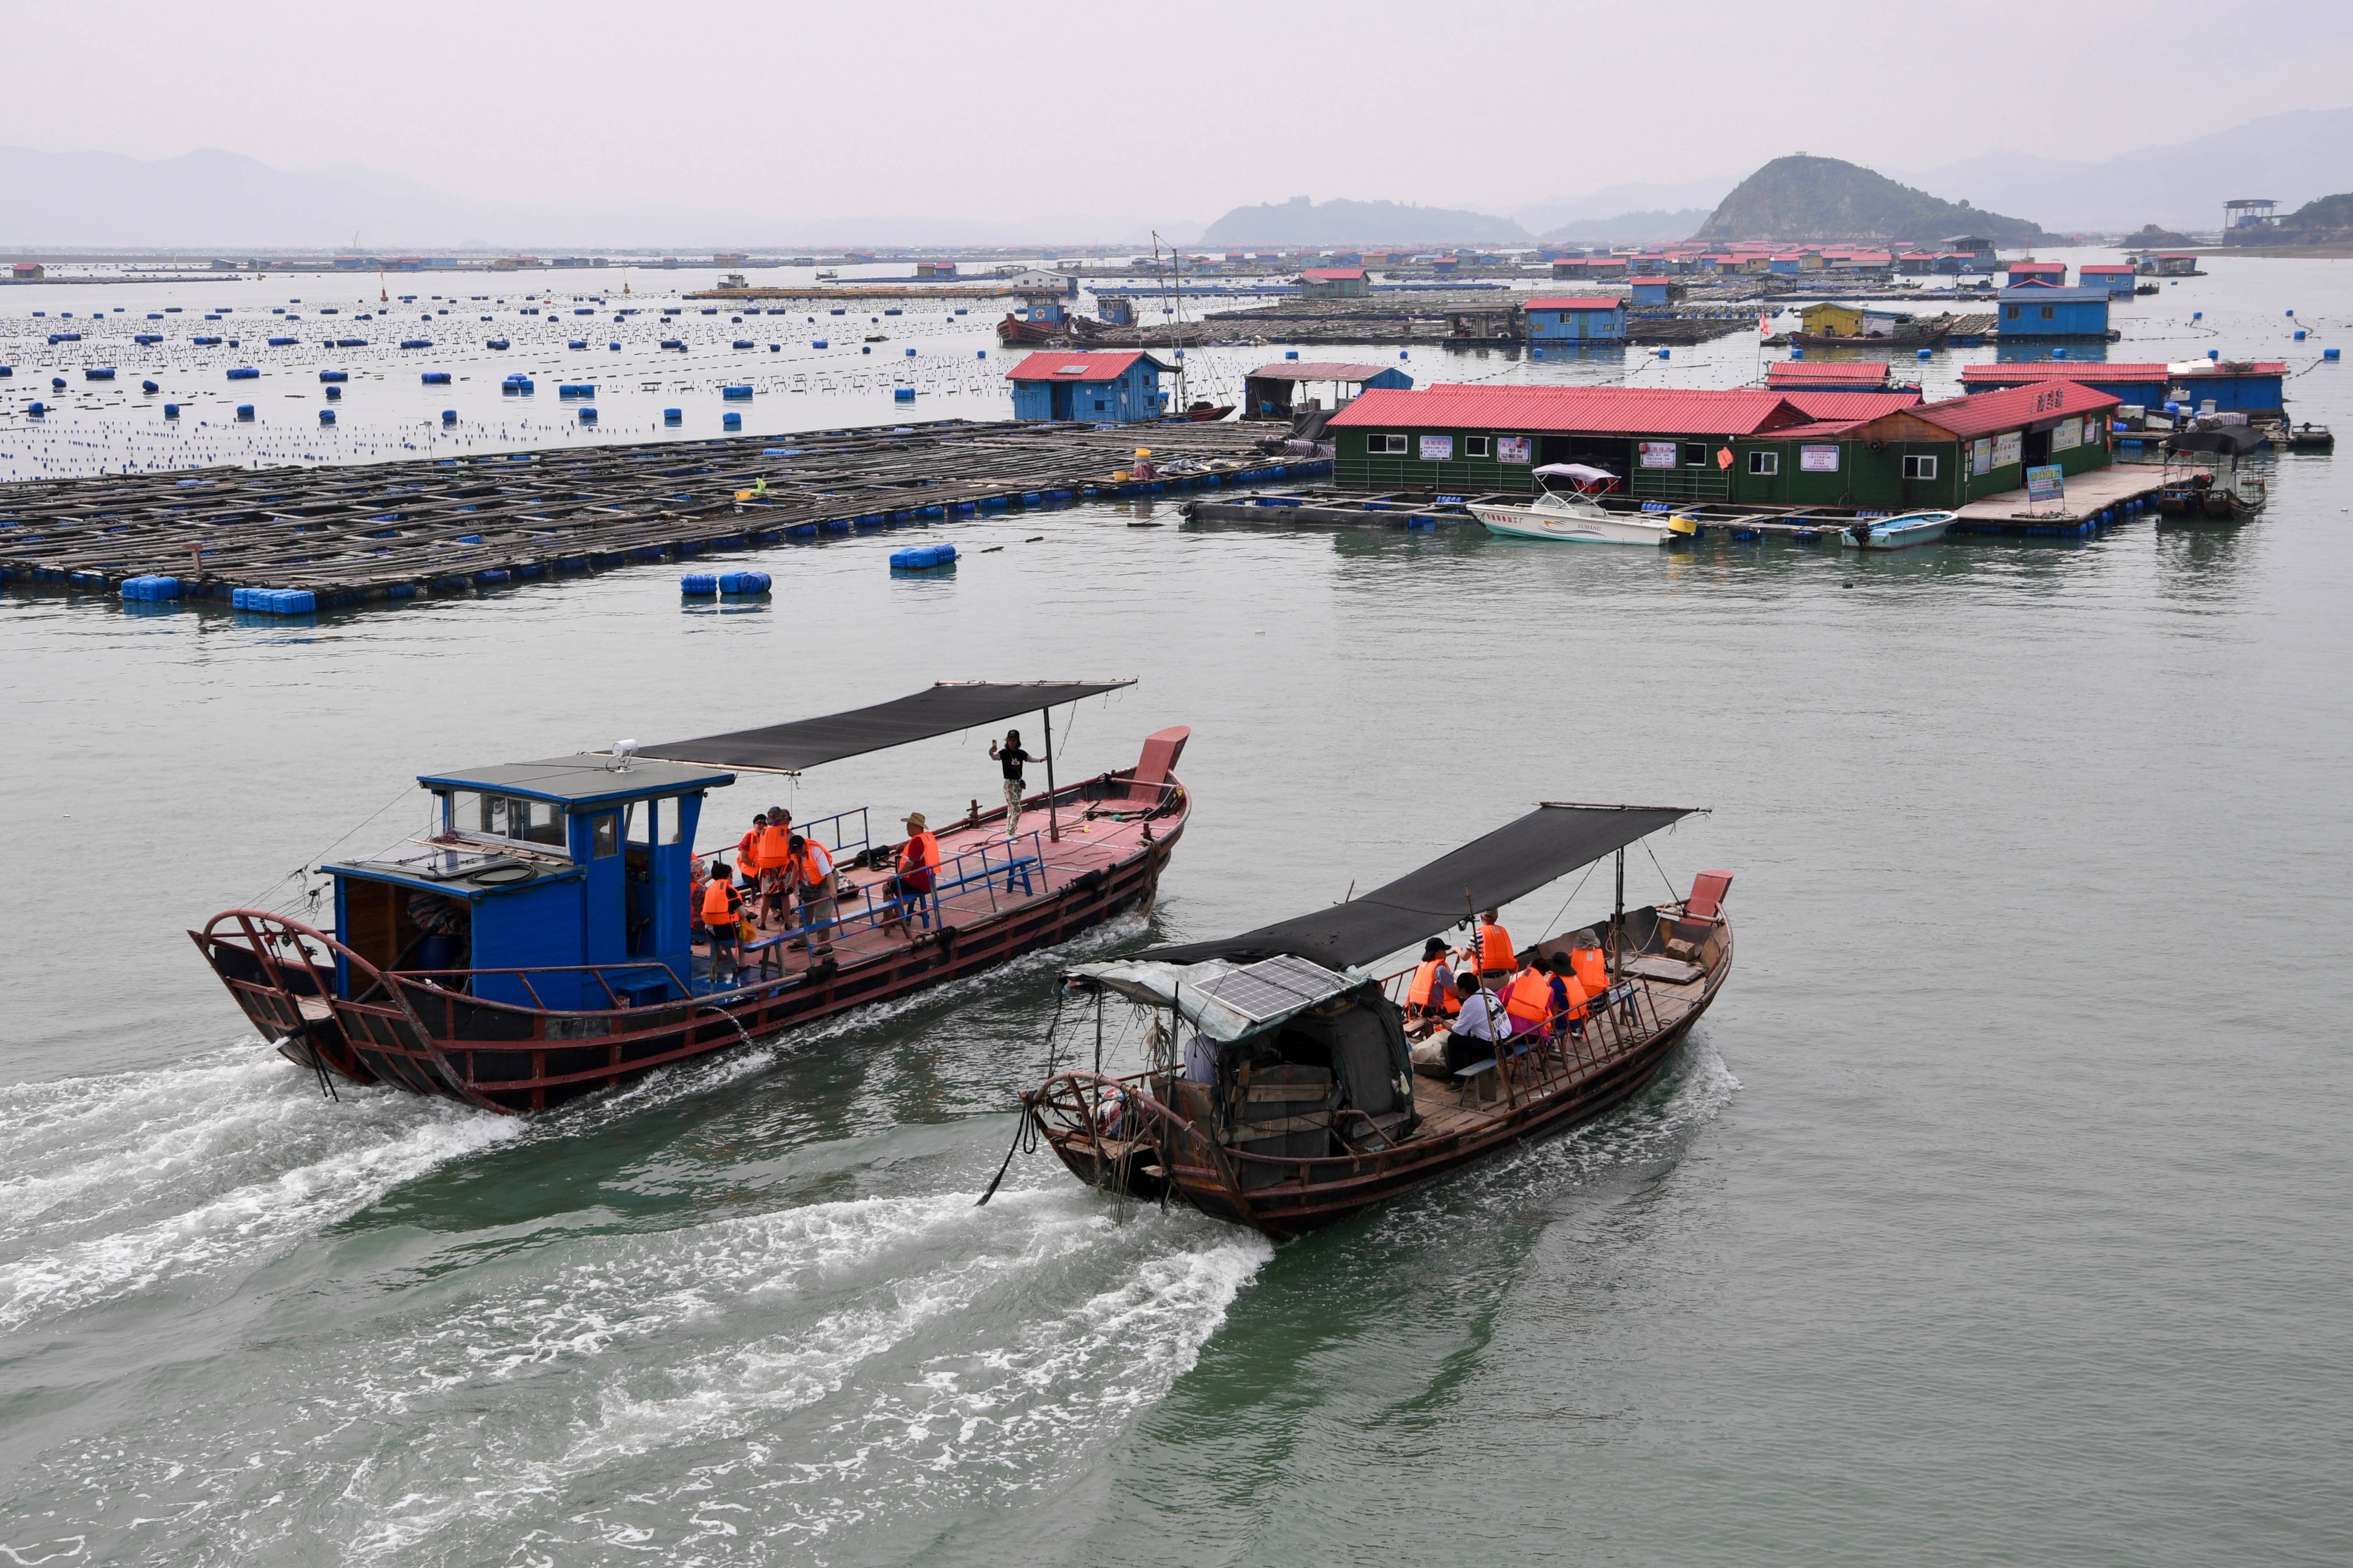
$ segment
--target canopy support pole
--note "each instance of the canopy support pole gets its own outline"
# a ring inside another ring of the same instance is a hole
[[[1615,900],[1610,931],[1610,971],[1614,978],[1622,975],[1622,926],[1624,911],[1625,848],[1621,845],[1616,852],[1615,878],[1616,881]]]
[[[1050,708],[1041,710],[1044,731],[1045,759],[1049,791],[1050,842],[1060,843],[1059,819],[1056,800],[1050,711]]]

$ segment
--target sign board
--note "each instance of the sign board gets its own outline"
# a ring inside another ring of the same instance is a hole
[[[2051,431],[2050,449],[2052,453],[2075,448],[2084,443],[2084,419],[2071,417],[2060,421]]]
[[[1423,435],[1419,437],[1419,449],[1420,460],[1433,462],[1445,462],[1452,459],[1454,441],[1452,436],[1438,436]]]
[[[1801,445],[1799,454],[1801,470],[1809,472],[1836,472],[1840,469],[1841,449],[1836,444]]]
[[[1640,466],[1646,468],[1672,468],[1676,465],[1678,445],[1672,441],[1643,441],[1638,443]]]
[[[2058,500],[2063,497],[2063,470],[2058,464],[2030,466],[2026,470],[2026,485],[2030,505]]]
[[[1495,460],[1500,463],[1528,464],[1532,461],[1532,441],[1530,437],[1497,437],[1494,445]]]
[[[1991,467],[1997,468],[2018,465],[2022,462],[2022,433],[2012,431],[1994,437],[1990,463]]]
[[[1982,476],[1988,473],[1991,466],[1992,442],[1987,438],[1978,438],[1972,442],[1970,447],[1970,469],[1972,476]]]

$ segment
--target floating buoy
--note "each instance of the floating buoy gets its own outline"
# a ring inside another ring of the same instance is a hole
[[[458,412],[453,407],[441,411],[441,423],[446,426],[455,424],[458,419]]]
[[[318,411],[318,421],[322,426],[330,426],[334,424],[336,419],[335,410],[329,408],[322,408]]]
[[[241,422],[251,422],[256,418],[254,405],[240,405],[236,406],[235,415],[236,419]]]
[[[578,422],[584,424],[595,423],[598,417],[596,409],[593,406],[582,406],[578,413]]]
[[[163,408],[164,418],[174,420],[178,418],[180,414],[179,405],[175,403],[165,403]]]
[[[742,426],[742,416],[740,413],[731,411],[723,415],[723,428],[728,430],[740,430]]]
[[[908,547],[891,552],[888,563],[893,571],[922,571],[954,565],[957,558],[956,548],[951,543],[934,543]]]
[[[682,410],[676,408],[666,408],[663,412],[663,417],[665,424],[674,425],[682,422]]]
[[[754,571],[735,571],[719,574],[717,580],[717,592],[723,595],[737,596],[751,596],[768,594],[773,581],[767,573]]]
[[[719,591],[718,578],[714,574],[702,573],[690,573],[682,575],[680,581],[681,595],[686,596],[714,596]]]
[[[2069,357],[2069,351],[2063,347],[2055,347],[2052,352],[2052,359],[2057,360],[2063,360]]]
[[[1915,351],[1915,358],[1920,361],[1928,361],[1931,357],[1931,351],[1923,347]]]
[[[427,385],[450,384],[451,378],[450,373],[445,371],[422,373],[421,383]]]
[[[2325,362],[2338,362],[2340,357],[2340,352],[2337,348],[2330,347],[2323,350],[2322,357]]]

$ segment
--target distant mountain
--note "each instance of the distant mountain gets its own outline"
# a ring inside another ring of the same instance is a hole
[[[2000,245],[2028,245],[2046,237],[2037,224],[1938,199],[1860,166],[1832,159],[1794,154],[1771,161],[1734,188],[1693,237],[1715,244],[1754,239],[1814,241],[1872,237],[1926,243],[1965,233],[1982,235]]]
[[[2126,237],[2123,243],[2126,248],[2143,248],[2158,247],[2187,247],[2195,243],[2189,237],[2160,227],[2158,224],[2151,223],[2144,226],[2142,229]]]
[[[1710,216],[1707,208],[1685,208],[1673,211],[1642,211],[1623,213],[1612,217],[1572,219],[1540,237],[1546,240],[1609,245],[1670,243],[1688,238]]]
[[[2344,149],[2353,142],[2353,108],[2283,112],[2179,143],[2139,149],[2099,163],[2078,163],[2019,153],[1995,153],[1903,176],[1926,187],[1965,195],[1975,202],[2005,209],[2040,213],[2044,222],[2075,230],[2120,233],[2152,220],[2174,229],[2213,230],[2221,225],[2224,200],[2263,195],[2295,205],[2346,187],[2353,169]]]
[[[1334,200],[1316,204],[1303,195],[1285,203],[1237,207],[1210,224],[1199,240],[1206,247],[1373,245],[1444,245],[1462,243],[1528,244],[1532,237],[1516,221],[1464,210],[1425,207],[1386,201]]]
[[[1738,182],[1736,175],[1726,174],[1698,180],[1669,184],[1645,183],[1619,184],[1577,197],[1556,197],[1507,209],[1506,215],[1532,232],[1548,237],[1569,232],[1568,226],[1588,220],[1607,219],[1641,213],[1687,209],[1712,210]],[[1689,229],[1671,237],[1683,238]]]

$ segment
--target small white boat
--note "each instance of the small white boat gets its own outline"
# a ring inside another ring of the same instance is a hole
[[[1944,537],[1957,518],[1957,513],[1947,510],[1924,510],[1883,518],[1861,521],[1841,531],[1841,542],[1848,547],[1878,550],[1894,550],[1932,542]]]
[[[1532,470],[1541,488],[1537,498],[1526,503],[1484,497],[1468,502],[1467,510],[1492,533],[1501,536],[1562,542],[1658,546],[1692,529],[1669,513],[1620,513],[1605,510],[1595,497],[1617,477],[1602,469],[1577,464],[1551,464]],[[1556,490],[1548,481],[1555,479],[1567,479],[1569,488]]]

